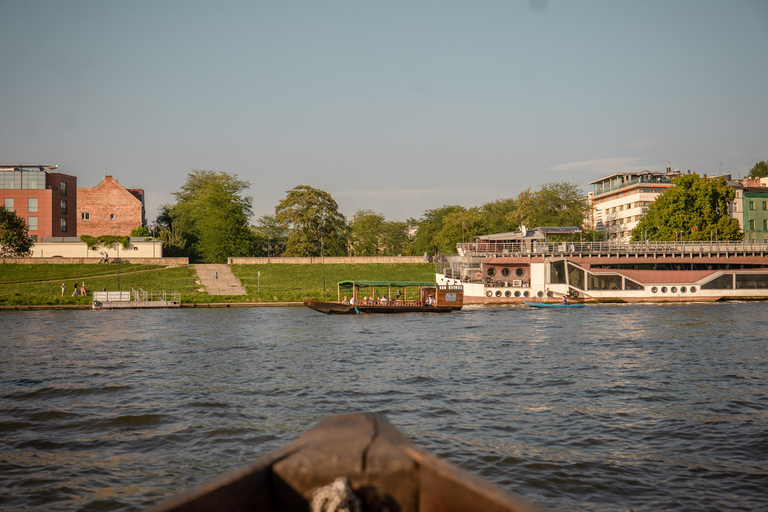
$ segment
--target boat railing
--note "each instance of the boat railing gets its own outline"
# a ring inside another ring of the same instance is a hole
[[[176,291],[154,290],[146,291],[141,288],[138,290],[132,289],[133,301],[142,301],[146,302],[151,301],[166,301],[180,302],[180,292]]]
[[[711,241],[657,242],[653,241],[643,242],[620,243],[607,241],[609,242],[558,242],[554,243],[534,242],[530,246],[522,245],[518,242],[481,242],[457,244],[458,253],[463,256],[501,257],[538,256],[543,257],[562,256],[629,255],[646,255],[650,254],[667,255],[713,255],[762,254],[768,253],[768,243],[741,241]]]

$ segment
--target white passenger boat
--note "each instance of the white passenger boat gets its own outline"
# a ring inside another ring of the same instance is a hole
[[[576,238],[581,231],[574,227],[544,227],[530,230],[477,237],[472,243],[458,244],[459,256],[450,257],[435,278],[439,284],[461,283],[464,288],[464,303],[520,303],[531,301],[557,303],[565,296],[572,302],[650,302],[756,300],[768,300],[768,244],[744,242],[654,242],[621,244],[604,242],[552,241],[555,236]]]

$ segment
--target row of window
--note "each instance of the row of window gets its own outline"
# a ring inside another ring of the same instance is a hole
[[[29,231],[38,231],[38,216],[31,216],[27,218],[27,226]],[[61,232],[67,232],[67,219],[60,219],[60,224]]]
[[[754,231],[756,229],[755,226],[755,219],[750,219],[748,222],[748,226],[750,231]],[[768,219],[763,219],[762,222],[762,230],[764,231],[768,231]]]
[[[615,213],[621,211],[639,207],[647,207],[653,202],[649,201],[636,201],[638,202],[629,203],[625,205],[620,205],[616,207],[608,208],[606,209],[606,213],[609,214]]]
[[[627,196],[631,194],[648,193],[660,193],[660,189],[646,188],[638,188],[632,190],[621,193],[616,194],[603,198],[596,200],[595,203],[601,203]]]
[[[755,211],[755,201],[753,200],[749,200],[749,210],[751,211]],[[764,211],[768,211],[768,201],[764,200],[762,202],[762,210]]]
[[[33,213],[38,211],[38,198],[27,198],[27,212]],[[14,198],[4,198],[4,206],[7,211],[15,211],[15,202]],[[66,200],[60,200],[60,208],[61,214],[66,215],[68,211],[68,205]]]

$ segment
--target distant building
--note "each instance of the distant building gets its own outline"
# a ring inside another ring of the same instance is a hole
[[[90,188],[82,187],[78,189],[77,211],[78,225],[78,231],[80,235],[98,236],[105,235],[127,236],[135,227],[146,226],[144,196],[143,189],[127,189],[120,184],[111,175],[107,175],[97,186]]]
[[[660,194],[672,187],[671,179],[681,175],[679,170],[672,171],[668,166],[666,173],[653,172],[646,170],[639,173],[618,173],[590,182],[594,186],[594,190],[588,194],[588,204],[591,208],[591,223],[594,230],[604,232],[608,240],[623,243],[629,242],[631,238],[631,232],[638,224],[647,211],[648,206],[657,199]]]
[[[753,187],[743,186],[743,204],[742,208],[743,214],[743,229],[745,241],[768,243],[768,187]]]
[[[89,248],[87,244],[76,237],[47,237],[42,239],[33,246],[31,258],[78,258],[95,261],[102,260],[106,254],[109,261],[114,261],[118,258],[122,259],[137,258],[162,258],[163,241],[148,237],[131,237],[128,248],[124,248],[119,242],[106,247],[102,245],[96,245]]]
[[[51,171],[59,167],[55,165],[0,165],[0,196],[6,209],[14,212],[26,220],[30,237],[35,241],[48,237],[77,236],[77,177]]]

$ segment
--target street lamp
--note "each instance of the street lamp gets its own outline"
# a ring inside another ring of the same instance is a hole
[[[117,275],[118,291],[120,291],[120,263],[119,250],[120,242],[116,242],[117,254]]]

